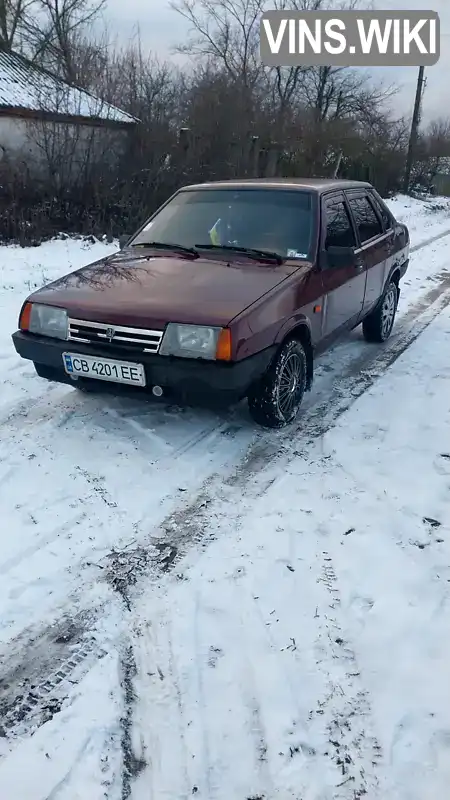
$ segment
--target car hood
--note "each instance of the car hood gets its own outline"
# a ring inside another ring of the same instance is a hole
[[[180,256],[137,256],[121,252],[115,255],[73,272],[33,293],[29,299],[36,302],[65,308],[73,318],[121,325],[162,328],[169,322],[189,323],[225,326],[235,317],[298,269],[298,265],[275,265],[234,258],[230,263],[216,259],[199,258],[194,260]]]

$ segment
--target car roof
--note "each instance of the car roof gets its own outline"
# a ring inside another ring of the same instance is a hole
[[[225,188],[235,189],[240,188],[264,188],[281,189],[292,188],[301,190],[304,189],[320,194],[333,190],[346,189],[371,188],[371,184],[367,182],[357,181],[322,178],[263,178],[251,179],[237,179],[202,183],[185,186],[180,189],[183,191],[204,189]]]

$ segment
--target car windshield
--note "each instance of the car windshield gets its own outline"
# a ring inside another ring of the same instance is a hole
[[[190,248],[203,245],[251,248],[276,253],[284,258],[309,259],[313,235],[314,209],[313,196],[310,192],[299,190],[269,189],[226,189],[185,190],[180,192],[163,208],[156,215],[130,243],[133,246],[155,243],[177,245]]]

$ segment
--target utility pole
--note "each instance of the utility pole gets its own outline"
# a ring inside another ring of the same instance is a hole
[[[424,66],[420,66],[418,76],[413,114],[406,163],[404,182],[404,193],[407,194],[409,190],[414,153],[417,140],[418,130],[420,119],[421,104],[424,81]]]

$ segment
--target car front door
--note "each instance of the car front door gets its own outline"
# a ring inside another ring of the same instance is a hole
[[[321,248],[324,255],[322,276],[324,293],[323,336],[326,339],[355,324],[362,313],[364,298],[366,277],[364,260],[358,260],[356,266],[350,259],[348,264],[337,266],[327,265],[326,252],[329,247],[336,247],[357,248],[358,244],[356,238],[355,230],[344,194],[340,192],[332,196],[323,197],[322,216],[322,243]]]
[[[366,191],[355,191],[347,190],[346,194],[348,199],[349,207],[355,223],[360,248],[358,251],[364,262],[366,273],[366,281],[364,301],[362,312],[366,314],[375,306],[383,292],[387,263],[391,255],[392,247],[392,231],[386,230],[381,217],[370,194]]]

